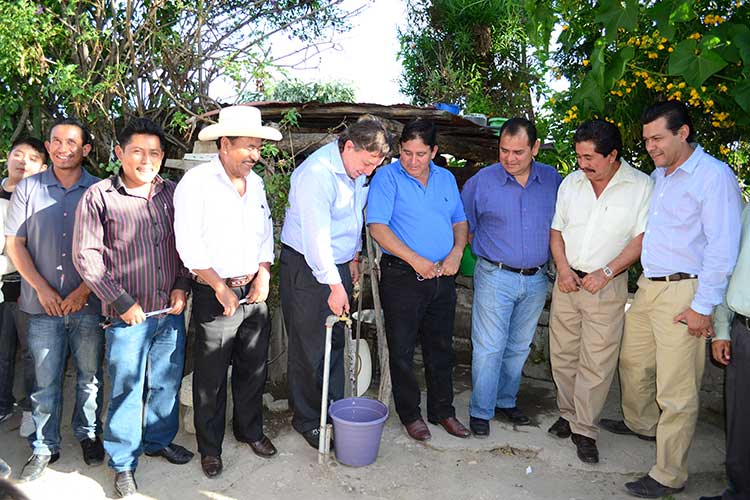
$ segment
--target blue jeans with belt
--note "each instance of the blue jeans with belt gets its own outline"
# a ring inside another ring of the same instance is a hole
[[[59,317],[40,314],[28,315],[28,344],[35,371],[35,388],[31,396],[33,417],[37,432],[31,435],[30,439],[34,454],[50,455],[60,451],[60,423],[63,400],[63,385],[67,355],[71,353],[76,370],[76,398],[72,420],[73,431],[77,440],[94,439],[101,431],[100,415],[102,403],[102,372],[103,334],[99,324],[101,316],[83,311]]]
[[[111,390],[104,434],[104,447],[110,457],[109,464],[116,472],[131,471],[136,469],[141,451],[155,452],[168,446],[176,435],[179,425],[179,413],[178,394],[183,372],[186,338],[183,314],[147,318],[144,322],[131,326],[121,321],[117,321],[105,331],[107,359]]]
[[[547,296],[548,280],[543,268],[531,277],[505,270],[481,258],[477,262],[474,279],[474,297],[472,309],[472,395],[470,405],[470,415],[477,418],[488,420],[494,416],[495,408],[511,408],[516,406],[516,397],[520,385],[522,370],[530,350],[530,346]]]

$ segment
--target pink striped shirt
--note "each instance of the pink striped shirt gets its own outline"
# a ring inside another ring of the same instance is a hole
[[[145,312],[169,307],[170,294],[173,289],[190,290],[189,272],[183,265],[175,248],[173,195],[176,183],[156,176],[149,199],[129,193],[117,174],[91,186],[84,194],[77,208],[73,242],[73,263],[85,282],[102,301],[102,312],[105,316],[118,317],[137,302]]]

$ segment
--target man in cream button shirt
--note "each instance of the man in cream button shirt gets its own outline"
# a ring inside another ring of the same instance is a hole
[[[598,434],[597,421],[606,399],[617,363],[624,322],[624,308],[627,298],[627,268],[639,258],[652,186],[651,178],[632,167],[622,158],[622,139],[617,126],[602,120],[591,120],[580,125],[574,136],[575,149],[580,169],[568,175],[559,188],[555,214],[549,242],[558,273],[553,293],[550,320],[550,352],[553,375],[558,390],[557,401],[561,416],[549,430],[551,434],[563,438],[571,437],[577,448],[578,457],[585,463],[598,463],[596,441]]]

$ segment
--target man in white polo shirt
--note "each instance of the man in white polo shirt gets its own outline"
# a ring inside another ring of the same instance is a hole
[[[603,120],[590,120],[580,125],[573,135],[579,170],[568,175],[560,185],[550,238],[551,251],[557,267],[557,279],[553,291],[550,320],[550,353],[553,375],[558,390],[557,401],[561,416],[549,430],[551,434],[563,438],[571,437],[576,446],[579,459],[587,463],[597,463],[599,459],[596,441],[598,434],[597,421],[607,397],[617,363],[624,322],[624,307],[627,300],[628,267],[639,258],[653,182],[648,176],[630,166],[622,157],[622,139],[617,126]]]

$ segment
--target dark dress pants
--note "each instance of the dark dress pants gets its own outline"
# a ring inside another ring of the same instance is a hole
[[[19,310],[16,302],[0,302],[0,415],[13,412],[14,399],[13,392],[17,348],[20,347],[21,353],[23,380],[23,397],[18,403],[22,410],[31,411],[30,397],[34,389],[34,370],[33,361],[29,353],[27,343],[28,330],[26,322],[26,314]]]
[[[332,314],[327,302],[330,292],[330,287],[317,281],[302,254],[284,245],[280,257],[280,290],[282,307],[288,338],[288,379],[290,394],[290,405],[293,410],[292,427],[301,434],[319,427],[325,347],[325,319]],[[329,402],[344,398],[344,326],[339,322],[333,328],[329,377]],[[339,264],[338,270],[345,288],[351,295],[352,285],[348,264]]]
[[[730,485],[723,495],[724,500],[750,500],[750,428],[746,419],[750,412],[750,332],[742,319],[737,318],[733,323],[731,331],[731,360],[726,370],[726,427],[727,439],[726,470]]]
[[[227,387],[227,370],[232,364],[233,431],[237,440],[243,442],[255,442],[263,437],[262,397],[267,375],[267,356],[270,330],[268,309],[265,303],[240,305],[232,317],[222,316],[223,309],[210,286],[193,283],[193,314],[196,319],[196,333],[194,346],[193,398],[195,427],[199,454],[203,456],[221,456],[225,428]],[[231,289],[239,299],[244,298],[249,290],[249,284],[244,287]]]
[[[384,315],[395,407],[402,423],[406,425],[421,418],[420,390],[413,368],[413,357],[417,341],[421,344],[427,393],[427,417],[429,421],[437,421],[454,416],[452,372],[455,359],[452,342],[456,300],[455,278],[451,276],[420,280],[414,270],[406,262],[384,254],[381,264],[380,294]]]

